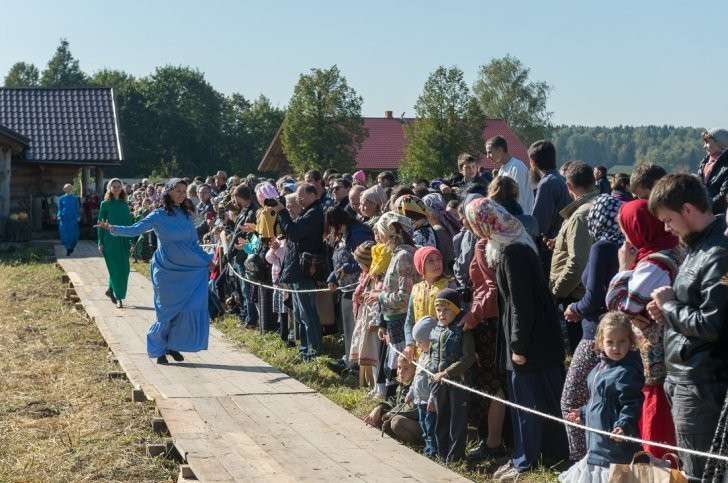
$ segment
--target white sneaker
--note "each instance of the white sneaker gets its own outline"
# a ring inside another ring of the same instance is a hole
[[[516,468],[512,467],[500,475],[497,480],[499,482],[516,482],[520,479],[521,473],[518,472]]]

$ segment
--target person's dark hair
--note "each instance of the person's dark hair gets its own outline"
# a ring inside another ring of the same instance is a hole
[[[205,182],[205,178],[201,176],[195,176],[194,178],[194,182],[199,185],[204,184]]]
[[[700,179],[692,175],[686,174],[669,174],[657,181],[651,191],[648,203],[648,207],[651,213],[656,216],[656,212],[662,208],[677,212],[680,212],[684,204],[689,203],[699,210],[705,213],[711,211],[711,206],[705,186]]]
[[[422,178],[418,178],[414,180],[413,185],[415,185],[420,184],[429,185],[429,183],[426,179]]]
[[[617,173],[614,177],[613,182],[612,180],[611,186],[612,190],[622,191],[625,192],[629,191],[630,179],[629,175],[625,173]]]
[[[164,209],[167,214],[171,216],[174,215],[174,209],[178,206],[182,209],[183,213],[189,218],[193,212],[194,214],[194,206],[189,198],[185,198],[181,205],[176,205],[173,201],[171,195],[169,191],[165,191],[162,198]],[[186,187],[188,186],[187,182],[182,178],[172,189],[176,188],[177,185],[181,184]]]
[[[316,186],[311,183],[305,183],[305,182],[298,185],[303,188],[305,192],[309,194],[318,195],[318,191],[316,187]]]
[[[389,208],[391,208],[391,205],[400,197],[407,194],[414,195],[414,192],[409,185],[398,185],[393,188],[389,197]]]
[[[346,189],[350,189],[352,186],[352,185],[351,181],[345,178],[337,178],[335,181],[335,183],[339,183],[343,185]]]
[[[517,183],[511,178],[507,176],[498,176],[492,180],[488,187],[488,198],[489,198],[501,204],[508,202],[518,201],[518,196],[519,192]]]
[[[665,169],[658,165],[649,163],[641,163],[635,167],[629,179],[629,185],[630,191],[634,192],[640,188],[650,191],[654,186],[658,180],[665,176],[667,173]]]
[[[377,178],[379,180],[386,180],[390,185],[394,185],[395,181],[396,183],[396,178],[394,174],[390,171],[384,171],[380,173],[379,174]]]
[[[461,153],[458,157],[457,162],[458,170],[459,170],[466,164],[472,163],[476,163],[477,161],[475,157],[468,153]]]
[[[321,172],[317,170],[313,169],[311,169],[304,174],[304,178],[310,178],[317,182],[321,183],[323,178]]]
[[[530,145],[528,152],[529,157],[540,171],[546,171],[556,169],[556,152],[554,144],[547,140],[539,140]]]
[[[575,188],[587,189],[593,187],[595,183],[595,179],[593,169],[585,163],[580,161],[574,161],[568,168],[566,172],[566,181]]]
[[[341,227],[351,225],[354,220],[347,210],[339,206],[335,206],[326,210],[325,215],[325,233],[332,228],[339,234]]]
[[[605,166],[599,165],[595,167],[596,170],[600,172],[602,176],[606,176],[607,174],[607,169]]]
[[[505,152],[508,152],[508,145],[506,139],[503,137],[498,135],[491,138],[486,141],[486,146],[489,145],[493,148],[497,148],[501,149]]]
[[[429,189],[427,188],[420,187],[416,189],[415,188],[414,193],[418,198],[422,198],[430,193]]]
[[[251,189],[246,184],[241,184],[235,188],[234,192],[234,196],[240,198],[247,200],[251,200],[253,197],[253,193]]]

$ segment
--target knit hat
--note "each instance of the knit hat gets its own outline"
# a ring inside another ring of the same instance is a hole
[[[436,320],[430,316],[426,316],[417,321],[412,330],[412,335],[415,342],[424,342],[429,340],[432,329],[437,325]]]
[[[364,186],[366,186],[366,182],[367,178],[366,174],[363,170],[359,170],[355,172],[354,172],[352,178],[353,176],[353,180]]]
[[[458,315],[461,311],[461,297],[458,291],[450,288],[446,288],[437,293],[435,300],[435,305],[445,304],[452,310],[455,315]]]
[[[436,248],[432,246],[423,246],[415,251],[414,256],[414,266],[418,274],[422,277],[426,274],[424,273],[427,257],[433,254],[438,255],[442,260],[442,255],[440,251]]]
[[[362,265],[368,268],[372,265],[372,248],[376,243],[372,241],[365,241],[356,247],[353,254],[355,260]]]

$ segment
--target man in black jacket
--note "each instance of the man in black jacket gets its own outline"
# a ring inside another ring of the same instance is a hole
[[[724,235],[726,225],[724,220],[713,216],[706,190],[698,178],[687,174],[673,174],[666,176],[656,183],[649,197],[649,210],[663,222],[668,230],[679,236],[687,248],[687,255],[672,285],[654,290],[648,309],[650,316],[665,326],[665,359],[667,371],[665,390],[671,405],[678,446],[701,451],[709,449],[728,386],[728,352],[725,345],[728,313],[728,239]],[[705,458],[684,454],[680,455],[690,481],[700,481],[705,463]]]
[[[325,252],[323,240],[324,226],[324,213],[316,186],[305,182],[297,188],[296,194],[302,210],[300,216],[293,220],[289,212],[280,203],[274,208],[278,213],[278,222],[287,239],[287,251],[283,264],[280,281],[291,285],[293,290],[307,290],[315,288],[314,274],[309,271],[304,273],[304,268],[308,270],[309,263],[302,263],[302,258],[322,262]],[[300,324],[301,340],[301,353],[305,360],[309,360],[321,352],[322,331],[313,293],[293,293],[294,312]]]

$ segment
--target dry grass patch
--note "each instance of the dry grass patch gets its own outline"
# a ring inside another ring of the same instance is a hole
[[[161,439],[151,431],[150,421],[155,409],[151,403],[130,403],[131,387],[125,380],[108,380],[107,372],[119,369],[108,360],[106,347],[96,327],[83,316],[62,302],[63,286],[60,281],[61,272],[35,252],[25,250],[14,253],[0,253],[0,317],[2,324],[0,336],[0,387],[3,393],[0,399],[0,481],[68,481],[91,480],[116,481],[172,481],[177,472],[176,464],[163,458],[145,457],[143,443]]]

